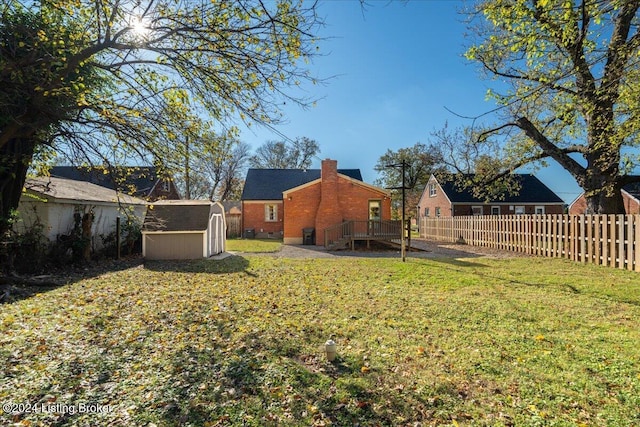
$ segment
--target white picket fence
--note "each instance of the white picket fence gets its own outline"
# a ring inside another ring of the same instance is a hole
[[[427,239],[449,242],[463,242],[467,244],[548,257],[561,257],[584,263],[591,263],[640,272],[640,215],[526,215],[488,216],[422,218],[420,222],[420,236]]]

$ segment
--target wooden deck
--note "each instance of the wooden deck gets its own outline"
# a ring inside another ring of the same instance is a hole
[[[325,247],[329,250],[345,249],[347,246],[354,250],[356,241],[366,241],[368,248],[371,241],[384,241],[388,242],[401,239],[401,221],[385,221],[363,220],[365,221],[352,220],[336,225],[325,230]]]

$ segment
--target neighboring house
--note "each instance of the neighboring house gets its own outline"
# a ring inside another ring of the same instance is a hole
[[[110,189],[117,189],[124,193],[151,201],[165,199],[172,200],[181,199],[180,195],[171,177],[159,175],[155,167],[143,166],[125,166],[108,169],[104,167],[55,166],[50,169],[50,176],[89,182]]]
[[[640,181],[623,186],[621,191],[623,199],[623,202],[626,214],[640,214]],[[584,193],[583,193],[569,205],[569,214],[578,215],[582,215],[586,213],[587,205]]]
[[[442,217],[480,215],[549,214],[562,214],[564,210],[564,201],[532,174],[517,174],[516,177],[519,181],[521,187],[517,195],[507,195],[501,200],[487,202],[474,197],[470,191],[466,189],[461,190],[457,188],[453,180],[438,180],[435,176],[431,176],[420,199],[417,209],[418,219],[426,217]]]
[[[69,235],[74,227],[74,216],[77,212],[82,215],[92,212],[93,216],[91,232],[91,240],[92,250],[96,251],[103,248],[102,236],[106,236],[116,231],[116,218],[132,214],[141,224],[145,215],[147,202],[141,199],[122,194],[106,188],[89,183],[53,177],[41,177],[26,180],[18,208],[19,220],[15,226],[17,232],[22,232],[38,222],[44,227],[43,231],[46,238],[51,242],[56,242],[59,236]]]
[[[175,259],[191,259],[206,258],[225,251],[226,231],[224,208],[219,202],[212,202],[205,200],[164,200],[155,202],[148,207],[142,230],[142,248],[144,258],[152,260]]]
[[[324,244],[324,230],[347,220],[389,220],[391,209],[390,193],[386,190],[364,183],[359,169],[337,169],[337,161],[328,159],[322,161],[321,169],[250,169],[247,174],[242,196],[242,207],[243,229],[246,235],[260,237],[282,237],[286,244],[303,244],[303,229],[314,230],[316,244],[320,245]]]

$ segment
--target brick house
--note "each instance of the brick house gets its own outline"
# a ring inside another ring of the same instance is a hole
[[[50,171],[50,176],[87,182],[124,193],[150,201],[163,200],[177,200],[181,198],[173,180],[170,176],[160,176],[156,168],[149,166],[123,166],[110,169],[102,167],[53,166]]]
[[[286,244],[303,244],[303,229],[315,229],[315,244],[322,245],[324,241],[323,237],[325,228],[341,223],[346,220],[365,220],[370,219],[389,220],[391,215],[391,206],[390,193],[383,189],[364,183],[359,169],[337,169],[337,161],[328,159],[322,161],[321,169],[298,170],[294,169],[250,169],[247,174],[242,196],[243,230],[253,230],[256,237],[282,237]]]
[[[517,195],[505,195],[504,200],[499,200],[487,202],[474,197],[469,190],[457,188],[453,180],[438,180],[435,176],[431,176],[419,201],[417,209],[418,220],[425,217],[442,217],[480,215],[546,214],[562,214],[564,210],[564,201],[532,174],[517,174],[517,178],[520,182],[521,187]]]
[[[636,183],[631,183],[624,186],[621,191],[626,214],[640,214],[640,182],[634,182]],[[576,215],[582,215],[586,213],[587,204],[583,193],[569,205],[569,214]]]

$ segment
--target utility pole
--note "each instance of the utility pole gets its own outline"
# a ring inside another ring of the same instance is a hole
[[[402,201],[401,224],[401,257],[403,262],[407,261],[406,260],[406,256],[405,221],[405,214],[406,194],[405,192],[407,188],[405,178],[405,172],[407,164],[404,158],[401,163],[386,165],[386,167],[401,168],[402,178],[402,187],[392,187],[387,189],[402,189]]]

